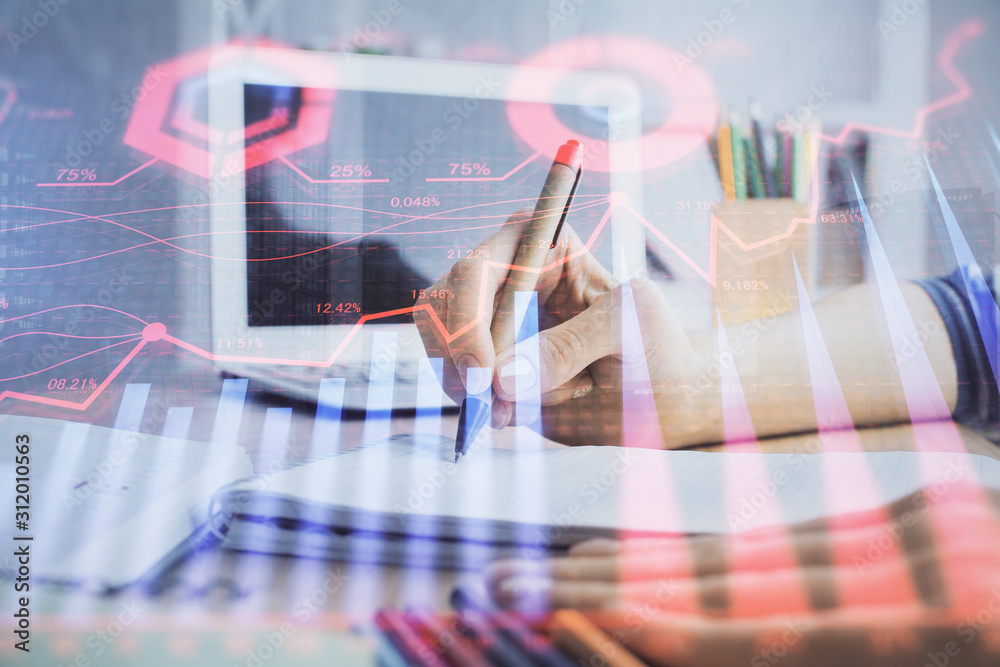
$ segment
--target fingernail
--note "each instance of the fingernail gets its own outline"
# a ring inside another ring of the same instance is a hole
[[[493,403],[491,416],[492,422],[492,427],[497,430],[505,428],[510,421],[512,414],[512,408],[511,404],[498,398]]]
[[[523,391],[533,388],[536,382],[536,376],[535,369],[527,358],[520,356],[514,356],[500,367],[498,374],[500,385],[508,397],[513,398],[516,394],[517,388]]]
[[[467,393],[471,395],[476,395],[481,394],[487,390],[491,384],[492,374],[491,369],[480,366],[480,362],[473,355],[469,354],[461,357],[458,363],[460,374],[465,384]]]

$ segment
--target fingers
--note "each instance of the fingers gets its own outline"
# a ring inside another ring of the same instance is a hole
[[[468,368],[494,368],[494,353],[490,332],[490,326],[496,294],[507,274],[492,264],[506,265],[513,261],[524,228],[531,215],[531,209],[524,209],[511,216],[499,232],[485,241],[465,258],[458,261],[449,273],[427,289],[422,291],[413,315],[428,353],[445,358],[446,375],[453,382],[446,382],[446,390],[457,402],[463,398],[466,391],[475,394],[481,393],[489,387],[490,372],[479,381],[480,386],[468,387]]]
[[[573,399],[583,398],[591,394],[595,388],[595,381],[589,369],[585,369],[569,382],[562,386],[542,396],[541,401],[542,405],[558,404]],[[511,425],[517,425],[519,422],[515,413],[513,404],[497,396],[494,400],[492,416],[492,426],[496,429],[501,429]],[[535,413],[528,423],[532,423],[538,418]]]
[[[494,352],[490,329],[496,296],[506,276],[506,272],[487,263],[485,257],[498,264],[508,264],[513,261],[524,228],[531,216],[530,209],[516,212],[498,233],[483,243],[471,257],[459,261],[451,271],[448,317],[448,329],[455,338],[449,345],[449,353],[464,378],[469,367],[494,369]],[[467,387],[470,393],[480,393],[488,387],[488,382],[484,378],[485,386],[473,388]]]
[[[595,303],[578,315],[554,327],[544,330],[520,344],[502,351],[497,355],[495,376],[493,386],[498,396],[507,401],[514,401],[518,391],[530,390],[538,384],[541,395],[568,401],[580,390],[584,396],[590,390],[571,383],[579,377],[590,364],[606,356],[617,355],[620,351],[620,290],[612,290],[601,296]],[[538,352],[537,362],[526,355],[517,354],[520,345],[530,348],[537,346]]]
[[[812,589],[837,592],[850,591],[855,606],[924,606],[909,589],[888,584],[905,564],[895,561],[877,563],[864,570],[855,567],[811,566],[786,569],[727,571],[713,565],[704,569],[724,571],[696,577],[690,576],[683,556],[676,554],[666,560],[655,554],[643,554],[629,559],[621,556],[579,557],[530,564],[506,562],[492,566],[487,575],[488,589],[497,603],[507,608],[538,609],[569,607],[588,609],[625,609],[642,607],[654,599],[662,610],[690,613],[725,612],[737,618],[808,611],[812,609],[808,592]]]
[[[481,393],[490,385],[469,387],[469,367],[496,369],[495,352],[490,331],[501,287],[507,279],[526,228],[531,219],[532,209],[523,209],[510,218],[501,230],[456,264],[448,274],[429,288],[421,291],[414,317],[429,354],[440,354],[445,360],[446,390],[457,401],[467,393]],[[564,225],[558,246],[550,249],[545,260],[545,269],[538,277],[537,289],[543,318],[548,322],[561,322],[593,305],[616,283],[614,277],[592,256],[571,227]],[[576,373],[542,388],[544,393],[555,392],[552,396],[545,396],[543,401],[559,402],[588,394],[595,385],[580,366]],[[546,355],[560,355],[574,332],[556,329],[546,333]],[[504,378],[527,371],[523,362],[506,369]],[[591,327],[590,319],[601,317],[601,311],[595,310],[577,324]],[[505,412],[501,409],[495,412],[494,425]],[[537,378],[537,372],[529,372],[521,381],[528,377]],[[587,345],[596,345],[595,349],[606,347],[589,340]],[[613,332],[615,328],[602,326],[600,330]],[[504,400],[513,400],[513,394],[509,394]]]
[[[628,283],[603,292],[583,311],[555,326],[540,332],[522,344],[530,349],[537,344],[538,354],[537,362],[528,355],[518,354],[517,346],[502,351],[497,355],[494,388],[498,396],[507,401],[515,400],[517,391],[531,389],[538,385],[543,405],[552,405],[586,396],[595,388],[594,377],[587,379],[585,371],[598,360],[622,357],[622,326],[637,326],[642,333],[643,349],[635,351],[633,363],[664,366],[677,363],[676,358],[690,351],[690,346],[678,323],[670,318],[666,304],[658,288],[646,278],[634,278]],[[639,322],[623,323],[623,299],[630,299],[630,312],[634,312]]]
[[[632,610],[625,612],[589,612],[586,616],[619,644],[651,666],[694,667],[704,665],[761,665],[787,667],[816,667],[820,665],[849,665],[853,667],[876,667],[885,665],[960,664],[981,667],[996,665],[999,652],[986,641],[962,643],[961,658],[950,659],[941,649],[955,638],[955,623],[919,615],[919,611],[906,607],[897,609],[848,610],[736,621],[731,619],[658,612],[653,604],[649,610]],[[603,657],[615,655],[613,644],[587,664],[609,664]]]
[[[616,555],[621,552],[623,545],[622,541],[604,538],[596,538],[573,545],[568,552],[569,556],[611,556]]]
[[[659,594],[664,581],[677,591],[664,606],[675,611],[725,610],[739,617],[846,606],[853,608],[896,605],[933,606],[949,603],[956,608],[973,609],[983,604],[984,582],[1000,582],[999,533],[994,531],[948,540],[954,568],[965,575],[945,590],[938,546],[925,538],[929,515],[904,514],[887,522],[843,522],[844,527],[824,530],[816,523],[786,531],[761,531],[739,535],[684,536],[620,541],[601,539],[582,543],[571,549],[568,557],[537,561],[501,561],[492,565],[487,574],[490,588],[499,603],[523,609],[526,601],[532,605],[567,605],[588,608],[624,608],[647,603],[650,595]],[[985,510],[958,502],[949,518],[962,522],[967,513]],[[979,593],[962,597],[964,581],[974,585]],[[785,556],[790,548],[795,552],[795,565],[788,568]]]

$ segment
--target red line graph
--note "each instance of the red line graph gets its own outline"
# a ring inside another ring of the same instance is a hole
[[[504,181],[523,168],[541,154],[536,152],[502,176],[476,177],[446,177],[426,178],[426,182],[491,182]]]
[[[959,49],[966,41],[980,36],[985,33],[985,25],[980,19],[973,19],[959,25],[948,32],[943,45],[936,58],[937,66],[948,80],[956,87],[955,92],[928,104],[917,111],[912,129],[906,130],[859,123],[847,123],[836,136],[821,135],[823,140],[839,145],[843,143],[853,131],[859,130],[912,139],[920,138],[928,115],[942,109],[956,105],[972,97],[973,91],[965,79],[954,66],[954,61]]]
[[[313,361],[214,354],[168,334],[163,323],[147,323],[123,311],[115,311],[146,324],[138,343],[116,366],[107,377],[85,400],[77,402],[10,391],[0,392],[0,402],[8,398],[80,411],[86,410],[149,342],[162,340],[188,352],[208,360],[235,361],[260,364],[320,367],[332,367],[366,323],[393,316],[426,312],[443,341],[450,342],[485,321],[487,298],[482,292],[476,318],[455,331],[450,333],[431,306],[425,304],[361,316],[326,361]],[[815,223],[819,203],[817,168],[818,155],[814,155],[810,217],[792,219],[786,232],[752,243],[745,243],[713,214],[709,234],[709,265],[706,270],[670,241],[668,237],[629,203],[627,196],[622,193],[612,193],[607,196],[608,207],[583,248],[560,260],[540,269],[500,263],[487,260],[483,262],[484,279],[489,270],[544,272],[555,270],[581,253],[590,252],[616,209],[623,208],[640,224],[711,285],[715,285],[717,240],[720,230],[746,252],[790,237],[799,224]],[[838,144],[843,142],[853,130],[861,129],[911,138],[919,136],[930,113],[958,104],[972,96],[971,89],[954,67],[953,61],[962,43],[984,33],[984,26],[979,20],[965,22],[948,33],[943,47],[937,58],[938,67],[956,87],[955,92],[922,108],[916,117],[913,131],[908,131],[850,123],[835,137],[822,136],[824,140]],[[532,156],[501,177],[426,179],[438,181],[486,180],[491,181],[504,180],[534,159],[538,154]],[[151,243],[166,242],[141,231],[98,216],[82,216],[73,219],[94,219],[130,229],[154,239]],[[432,214],[408,219],[386,226],[390,229],[414,220],[433,218]],[[39,209],[70,215],[79,215],[72,212],[53,209]],[[131,342],[127,340],[113,344],[95,352]],[[40,314],[40,312],[4,320],[11,321]],[[155,158],[138,169],[144,168],[153,163]],[[288,163],[293,168],[309,180],[299,169]],[[32,207],[11,206],[11,208],[36,208]]]
[[[280,160],[310,183],[316,184],[333,183],[387,183],[390,179],[376,179],[372,178],[350,179],[314,179],[309,176],[285,157],[283,155]]]
[[[336,204],[311,203],[312,206],[366,212],[404,219],[377,229],[358,234],[335,244],[304,253],[260,260],[246,260],[214,255],[194,251],[170,242],[184,239],[225,234],[244,234],[244,231],[219,232],[200,232],[169,237],[159,237],[137,228],[107,218],[126,213],[101,215],[79,215],[73,212],[57,209],[18,205],[4,205],[0,208],[27,209],[76,216],[65,220],[28,225],[0,230],[0,234],[16,232],[43,226],[88,220],[104,222],[115,227],[133,232],[150,240],[149,241],[70,261],[44,265],[24,266],[0,266],[0,270],[16,270],[20,271],[48,269],[82,263],[129,251],[161,244],[174,250],[199,257],[232,261],[272,261],[278,259],[288,259],[351,243],[367,236],[380,235],[416,235],[430,233],[443,234],[500,226],[502,222],[494,225],[459,227],[444,230],[395,232],[389,231],[413,222],[424,220],[466,220],[471,218],[442,218],[446,214],[489,206],[537,202],[535,198],[522,198],[465,206],[416,216],[404,213],[388,212]],[[571,207],[572,212],[599,205],[600,201],[586,203]],[[180,209],[184,206],[134,211],[130,213]],[[328,230],[316,231],[299,231],[298,234],[328,234]],[[302,205],[301,202],[268,202],[275,205],[290,204]],[[506,219],[507,213],[485,216]],[[277,233],[264,230],[255,233]],[[605,197],[603,194],[592,197]]]
[[[66,183],[62,182],[48,183],[38,183],[35,187],[87,187],[110,186],[114,186],[137,173],[157,162],[160,158],[153,158],[140,166],[115,180],[110,182],[78,182]]]
[[[449,332],[434,310],[427,304],[402,308],[375,314],[362,315],[326,361],[307,361],[285,358],[260,357],[213,353],[168,334],[165,325],[158,323],[147,324],[137,345],[85,401],[75,402],[9,391],[0,392],[0,400],[15,398],[30,402],[81,410],[86,409],[112,380],[124,369],[127,361],[133,358],[149,341],[162,340],[207,360],[241,362],[254,364],[330,368],[337,362],[343,352],[366,323],[393,316],[426,312],[444,341],[450,342],[486,320],[486,293],[480,295],[477,317],[455,331]],[[484,279],[489,270],[526,271],[540,274],[555,270],[579,255],[590,251],[607,226],[615,210],[620,207],[631,213],[635,220],[671,247],[679,256],[713,285],[715,277],[714,259],[707,272],[674,245],[647,219],[631,206],[626,195],[616,192],[607,196],[608,208],[582,248],[556,262],[539,269],[488,260],[483,262]],[[711,238],[712,258],[715,250],[716,229],[721,228],[744,248],[749,249],[763,242],[744,244],[722,223],[713,216]],[[783,236],[790,235],[799,219]],[[35,314],[13,318],[31,317]],[[121,341],[117,346],[131,341]]]

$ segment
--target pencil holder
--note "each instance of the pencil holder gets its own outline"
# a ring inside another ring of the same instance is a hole
[[[713,298],[724,325],[728,326],[752,320],[767,320],[775,315],[798,308],[798,296],[794,268],[796,262],[808,293],[815,294],[816,276],[816,226],[810,218],[808,204],[780,198],[721,202],[714,215],[719,224],[716,234],[716,268]]]

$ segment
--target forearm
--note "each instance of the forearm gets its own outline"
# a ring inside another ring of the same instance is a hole
[[[701,432],[686,434],[680,445],[726,440],[723,416],[723,388],[731,392],[737,387],[724,385],[737,374],[756,437],[815,430],[818,422],[814,387],[823,387],[825,382],[820,368],[810,369],[801,314],[795,312],[768,319],[752,321],[725,329],[730,349],[720,354],[718,331],[707,332],[693,341],[701,362],[691,391],[692,409],[703,416]],[[831,391],[822,395],[820,418],[829,423],[842,396],[854,425],[863,426],[901,422],[911,419],[880,305],[873,302],[869,286],[851,287],[815,305],[815,314],[822,340],[811,341],[821,353],[828,353],[836,378]],[[947,332],[932,301],[919,286],[904,283],[903,294],[920,337],[914,343],[914,355],[903,362],[912,362],[923,346],[950,411],[956,403],[956,372]]]

